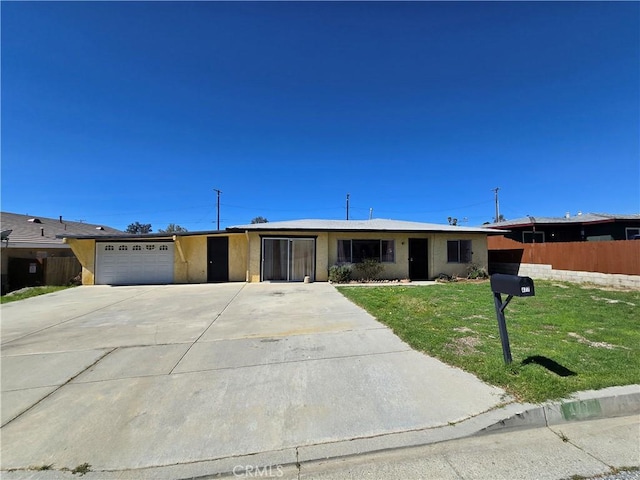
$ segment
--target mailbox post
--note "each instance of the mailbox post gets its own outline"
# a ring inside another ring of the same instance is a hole
[[[508,364],[512,363],[512,359],[504,311],[511,300],[514,296],[523,297],[535,296],[535,292],[533,280],[528,277],[522,277],[515,275],[497,274],[493,274],[490,279],[491,288],[494,296],[494,301],[505,363]],[[503,304],[501,294],[509,295]]]

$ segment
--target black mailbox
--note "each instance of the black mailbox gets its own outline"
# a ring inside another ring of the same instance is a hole
[[[494,293],[500,293],[520,297],[535,296],[534,283],[530,277],[523,277],[515,275],[499,274],[493,274],[490,279],[491,288]]]
[[[535,296],[534,283],[530,277],[523,277],[515,275],[499,274],[492,274],[490,280],[491,288],[493,292],[494,301],[505,363],[510,364],[512,359],[504,312],[505,309],[514,296],[521,297],[526,297]],[[501,294],[509,295],[503,304]]]

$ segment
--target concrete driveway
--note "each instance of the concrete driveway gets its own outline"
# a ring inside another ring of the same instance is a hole
[[[480,414],[505,401],[504,391],[482,383],[471,375],[410,349],[386,327],[344,298],[330,284],[227,284],[112,287],[81,287],[1,306],[2,470],[53,464],[55,469],[70,468],[86,463],[103,476],[126,471],[160,478],[164,466],[166,478],[178,478],[175,467],[199,466],[198,474],[207,473],[206,465],[254,454],[272,464],[296,463],[300,448],[444,426]]]

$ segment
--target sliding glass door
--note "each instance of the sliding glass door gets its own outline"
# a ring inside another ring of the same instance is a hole
[[[309,276],[313,281],[314,277],[315,251],[315,239],[292,239],[290,242],[290,248],[291,252],[289,270],[289,281],[303,281],[305,276]]]
[[[311,238],[263,238],[262,281],[303,281],[305,276],[309,276],[313,281],[315,277],[315,239]]]
[[[263,239],[263,272],[262,276],[264,280],[287,281],[288,277],[289,251],[288,239],[280,239],[270,238],[268,239]]]

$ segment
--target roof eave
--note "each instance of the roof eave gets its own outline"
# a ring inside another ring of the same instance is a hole
[[[239,228],[231,227],[226,230],[231,233],[256,232],[320,232],[371,233],[381,232],[390,233],[407,233],[411,234],[428,233],[462,233],[477,234],[498,235],[510,232],[509,230],[489,229],[472,229],[468,228],[452,229],[380,229],[370,228],[372,229],[352,228],[313,228],[309,227],[297,228],[293,227],[267,228]]]

